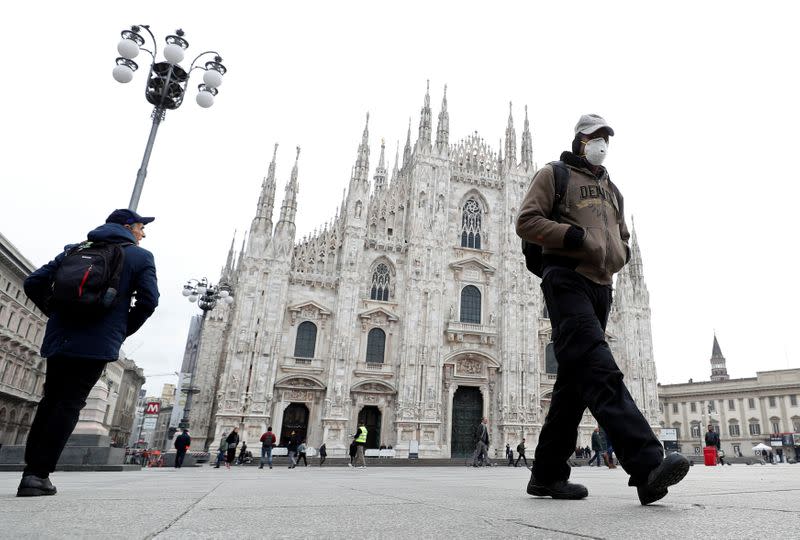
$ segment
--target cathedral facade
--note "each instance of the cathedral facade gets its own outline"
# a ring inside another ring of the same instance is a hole
[[[334,217],[308,237],[296,238],[295,220],[300,192],[299,147],[275,225],[272,218],[276,191],[276,145],[249,232],[237,256],[232,247],[219,281],[231,284],[236,301],[206,314],[197,348],[194,401],[190,418],[193,439],[207,447],[238,426],[243,440],[254,445],[269,425],[284,443],[293,432],[314,448],[325,442],[331,455],[345,453],[360,420],[369,428],[368,447],[392,446],[400,458],[416,452],[421,457],[460,457],[473,452],[473,430],[483,416],[489,418],[492,455],[526,437],[528,447],[534,446],[549,406],[556,370],[551,341],[551,330],[538,279],[526,270],[514,227],[517,210],[537,169],[532,158],[532,140],[526,110],[519,155],[513,118],[510,110],[502,149],[495,150],[476,132],[451,145],[446,90],[435,126],[428,91],[425,95],[415,143],[409,129],[402,158],[397,154],[392,171],[388,170],[383,142],[374,172],[370,169],[369,116],[357,151],[350,182]],[[652,425],[658,426],[658,406],[651,337],[649,301],[642,274],[641,258],[634,231],[631,262],[618,276],[608,338],[634,398]],[[587,411],[580,429],[579,444],[587,445],[595,423]]]

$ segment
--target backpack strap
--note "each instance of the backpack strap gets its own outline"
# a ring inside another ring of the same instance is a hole
[[[554,190],[555,194],[550,219],[559,223],[561,216],[560,204],[563,200],[566,193],[570,177],[570,173],[569,170],[562,161],[554,161],[549,163],[553,169],[554,177]]]
[[[619,208],[619,213],[624,222],[624,199],[621,193],[615,184],[608,177],[608,182],[617,200]]]

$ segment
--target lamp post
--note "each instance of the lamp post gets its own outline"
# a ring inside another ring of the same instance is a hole
[[[227,70],[223,64],[221,56],[215,51],[204,51],[195,57],[187,71],[178,64],[183,60],[185,51],[189,44],[180,28],[165,38],[166,44],[163,51],[165,61],[156,62],[158,47],[155,37],[147,25],[136,25],[121,32],[122,39],[116,47],[120,55],[113,70],[113,78],[122,84],[130,82],[139,66],[134,60],[142,50],[150,54],[151,62],[145,89],[145,97],[154,107],[152,114],[152,125],[129,205],[130,210],[136,211],[141,194],[154,141],[159,126],[165,117],[166,111],[179,108],[182,104],[190,74],[196,69],[204,70],[203,81],[198,87],[196,101],[203,109],[212,106],[219,87]],[[142,29],[148,34],[152,43],[152,50],[145,48],[146,40],[142,33]],[[214,60],[208,60],[202,66],[196,63],[203,57],[212,56]]]
[[[182,294],[190,303],[196,303],[203,313],[201,319],[197,345],[191,365],[189,387],[185,389],[181,387],[181,391],[187,394],[182,418],[178,427],[182,429],[189,429],[189,420],[193,394],[198,393],[199,389],[194,387],[194,381],[196,369],[196,365],[201,343],[203,326],[207,313],[215,308],[218,303],[232,304],[234,300],[231,287],[226,283],[215,285],[209,283],[207,278],[201,280],[191,279],[183,286]]]

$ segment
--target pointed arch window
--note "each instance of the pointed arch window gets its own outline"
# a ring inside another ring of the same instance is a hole
[[[379,263],[374,269],[372,276],[372,280],[370,292],[370,299],[381,301],[389,301],[390,275],[388,266],[383,263]]]
[[[463,208],[462,215],[461,247],[465,247],[477,249],[481,249],[481,236],[482,212],[479,203],[473,198],[468,199]]]
[[[481,294],[478,288],[472,285],[468,285],[462,289],[461,296],[461,300],[460,321],[465,323],[480,324],[481,322]]]
[[[297,358],[314,358],[317,329],[316,325],[309,321],[304,321],[298,326],[296,340],[294,355]]]
[[[366,363],[376,363],[380,364],[384,363],[385,349],[385,344],[386,336],[384,331],[379,328],[374,328],[370,330],[368,336],[366,358]]]

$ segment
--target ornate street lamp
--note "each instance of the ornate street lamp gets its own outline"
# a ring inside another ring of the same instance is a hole
[[[215,308],[219,302],[229,305],[233,303],[234,299],[230,285],[223,283],[216,285],[210,283],[204,278],[200,280],[190,279],[183,287],[182,294],[190,303],[196,303],[203,313],[201,318],[198,339],[191,365],[189,388],[181,388],[181,392],[187,393],[182,419],[179,424],[179,429],[189,429],[189,419],[193,394],[199,393],[199,389],[194,387],[197,358],[199,353],[203,327],[207,313]]]
[[[174,110],[181,106],[191,72],[197,69],[204,70],[203,81],[198,87],[196,101],[203,109],[212,106],[219,87],[227,70],[223,64],[221,56],[215,51],[204,51],[195,57],[187,71],[178,65],[184,58],[184,54],[189,45],[181,28],[165,38],[166,44],[163,51],[165,61],[155,62],[158,49],[156,40],[148,25],[140,25],[121,32],[122,39],[116,47],[120,55],[113,70],[113,78],[122,84],[130,82],[139,66],[134,60],[141,50],[147,52],[151,58],[150,68],[145,90],[146,100],[154,106],[152,114],[152,125],[141,166],[138,172],[128,209],[136,211],[147,172],[147,167],[158,127],[165,116],[167,110]],[[152,51],[144,47],[146,41],[142,34],[142,30],[146,31],[152,42]],[[202,66],[197,63],[200,58],[213,55],[213,60],[208,60]]]

